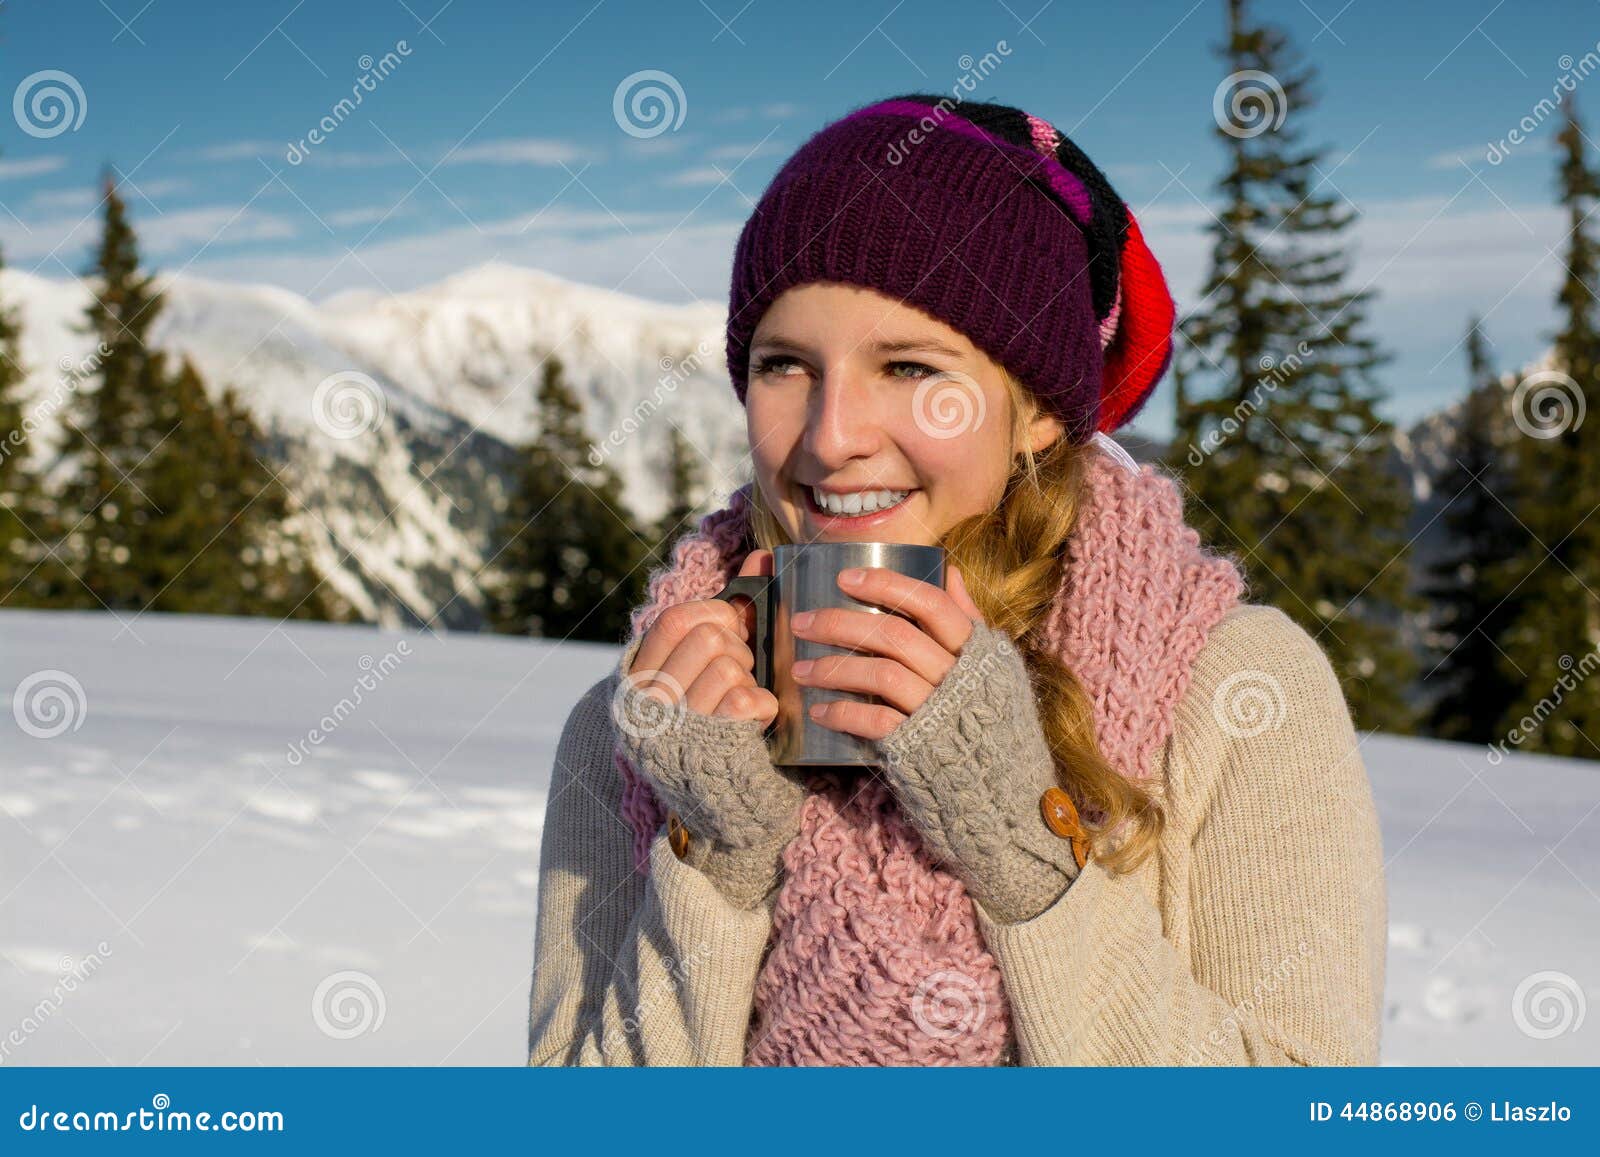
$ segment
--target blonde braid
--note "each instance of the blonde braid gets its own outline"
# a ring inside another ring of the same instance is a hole
[[[1062,662],[1045,634],[1066,559],[1066,546],[1077,523],[1086,479],[1086,455],[1098,452],[1092,445],[1074,445],[1061,438],[1035,455],[1027,435],[1039,404],[1031,392],[1007,372],[1004,377],[1011,397],[1013,468],[999,502],[992,510],[965,518],[940,539],[986,622],[1007,632],[1019,645],[1031,675],[1042,727],[1055,760],[1058,778],[1083,813],[1092,855],[1113,873],[1131,871],[1153,852],[1165,825],[1165,812],[1153,786],[1121,775],[1099,751],[1091,698],[1073,671]],[[793,540],[767,505],[759,485],[752,485],[751,529],[756,546],[765,549]]]

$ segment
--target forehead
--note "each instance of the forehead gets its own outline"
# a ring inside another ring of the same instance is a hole
[[[958,356],[976,356],[979,352],[961,332],[908,303],[864,287],[820,281],[790,288],[780,295],[766,311],[754,331],[752,344],[770,343],[819,350],[918,348],[943,349]]]

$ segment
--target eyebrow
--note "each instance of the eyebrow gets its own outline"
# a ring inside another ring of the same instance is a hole
[[[928,338],[902,338],[898,339],[886,339],[866,344],[864,348],[877,353],[903,353],[914,352],[937,353],[959,358],[965,355],[960,351],[936,339]],[[787,350],[793,352],[809,352],[808,344],[779,334],[773,334],[754,342],[752,348],[767,348]]]

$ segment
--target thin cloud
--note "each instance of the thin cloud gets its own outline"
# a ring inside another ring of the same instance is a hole
[[[747,121],[756,117],[781,120],[799,115],[803,110],[803,106],[788,102],[777,102],[758,106],[732,106],[724,108],[714,115],[713,120],[723,123]]]
[[[660,184],[671,187],[713,187],[724,182],[727,170],[712,166],[704,166],[680,171],[662,178]]]
[[[0,179],[15,179],[31,177],[59,171],[65,167],[68,158],[58,155],[16,160],[0,160]]]
[[[769,139],[763,142],[746,142],[725,144],[711,149],[708,155],[714,159],[725,159],[740,160],[775,154],[787,151],[787,146],[781,141]]]
[[[327,223],[336,227],[347,227],[366,226],[411,215],[416,211],[411,201],[407,201],[398,207],[375,205],[330,212],[324,216]]]
[[[242,140],[203,147],[194,152],[202,159],[217,161],[249,159],[260,157],[276,157],[282,155],[287,146],[283,142],[260,140]]]
[[[479,163],[484,164],[554,166],[579,163],[591,158],[589,151],[571,142],[550,139],[520,138],[475,143],[455,150],[449,154],[446,163],[452,165]]]

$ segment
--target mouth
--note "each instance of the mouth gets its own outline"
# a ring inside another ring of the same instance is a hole
[[[859,530],[879,525],[895,516],[919,490],[915,489],[902,490],[876,489],[844,493],[825,491],[815,486],[801,485],[800,489],[809,519],[819,530]]]

